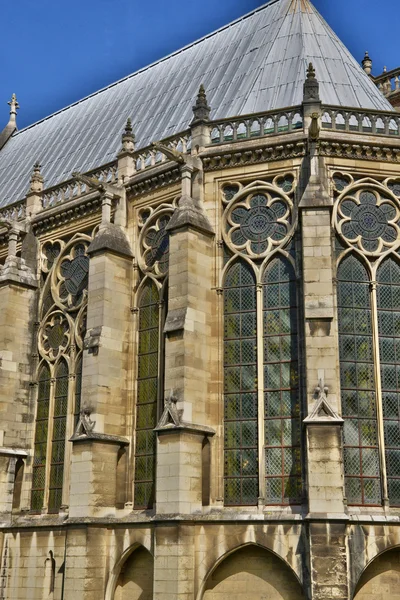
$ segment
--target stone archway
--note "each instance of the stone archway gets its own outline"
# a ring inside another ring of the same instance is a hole
[[[239,598],[246,598],[246,600],[266,600],[300,600],[304,598],[300,583],[289,567],[279,558],[267,550],[255,545],[249,545],[235,551],[224,559],[209,576],[204,589],[203,600],[235,600]]]
[[[385,552],[373,560],[364,571],[358,583],[354,596],[354,600],[400,600],[400,548],[396,548]]]
[[[114,600],[153,600],[153,583],[154,561],[153,556],[143,547],[141,546],[128,557],[121,570],[118,578],[114,596]]]

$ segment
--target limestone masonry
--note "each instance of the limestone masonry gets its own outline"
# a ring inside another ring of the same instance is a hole
[[[275,0],[186,48],[21,131],[17,131],[18,98],[11,98],[9,122],[0,134],[0,600],[400,600],[400,160],[399,69],[374,77],[368,52],[360,66],[308,0]]]

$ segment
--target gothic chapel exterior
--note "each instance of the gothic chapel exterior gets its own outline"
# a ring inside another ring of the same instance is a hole
[[[19,132],[16,127],[17,99],[12,96],[9,122],[0,137],[0,600],[400,600],[400,116],[389,101],[400,90],[396,71],[373,78],[368,54],[360,66],[308,0],[274,0],[207,37]]]

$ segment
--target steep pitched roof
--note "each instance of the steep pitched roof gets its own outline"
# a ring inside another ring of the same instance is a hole
[[[131,117],[139,148],[186,129],[192,117],[191,108],[201,82],[205,85],[213,119],[270,110],[300,104],[307,63],[313,61],[319,82],[322,102],[329,104],[385,110],[392,110],[391,106],[308,0],[274,0],[260,8],[183,49],[13,135],[0,152],[0,207],[21,199],[25,195],[34,161],[41,162],[46,188],[69,178],[73,170],[86,171],[113,160],[120,145],[120,136],[127,117]]]

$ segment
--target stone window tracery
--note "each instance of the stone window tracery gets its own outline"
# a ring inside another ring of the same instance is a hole
[[[41,256],[41,288],[39,304],[39,314],[41,319],[38,331],[38,348],[41,361],[38,370],[37,405],[35,439],[35,451],[33,465],[31,506],[34,511],[46,510],[57,513],[64,502],[64,466],[66,459],[67,439],[73,434],[73,430],[68,430],[69,415],[73,415],[76,424],[80,408],[83,342],[85,333],[89,260],[86,252],[92,238],[84,234],[77,234],[70,241],[59,240],[45,242],[42,247]]]
[[[172,215],[176,202],[169,204],[163,204],[156,208],[145,208],[139,211],[139,247],[138,260],[141,277],[141,281],[138,291],[138,351],[135,432],[134,507],[138,509],[152,508],[154,502],[156,437],[154,431],[158,420],[163,391],[164,336],[162,330],[167,309],[168,295],[167,280],[169,260],[169,234],[166,228]]]
[[[226,184],[222,190],[222,199],[225,206],[223,227],[225,268],[223,278],[224,306],[224,500],[226,505],[256,505],[261,497],[270,505],[299,504],[302,499],[302,461],[301,456],[300,397],[298,377],[297,297],[295,270],[290,244],[296,225],[293,195],[295,188],[295,176],[290,172],[265,181],[258,181],[246,187],[236,183]]]
[[[367,178],[355,180],[348,174],[335,174],[333,179],[337,197],[333,215],[333,222],[339,237],[336,246],[338,259],[338,312],[342,410],[344,421],[344,457],[347,503],[358,505],[380,505],[384,502],[400,507],[400,411],[397,391],[400,386],[400,354],[398,350],[400,335],[400,266],[398,252],[400,245],[399,225],[400,207],[398,199],[400,184],[395,178],[380,182]],[[341,187],[336,181],[340,176],[345,184]]]

